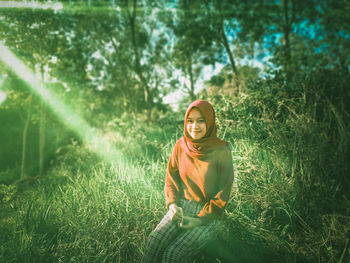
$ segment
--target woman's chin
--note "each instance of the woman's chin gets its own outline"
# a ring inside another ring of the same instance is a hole
[[[198,140],[202,138],[204,136],[198,135],[191,135],[191,136],[194,140]]]

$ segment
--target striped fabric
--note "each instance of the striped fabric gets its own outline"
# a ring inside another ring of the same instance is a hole
[[[177,222],[171,222],[171,212],[168,211],[167,213],[149,237],[141,263],[155,263],[160,262],[165,263],[176,262],[180,263],[192,262],[193,259],[207,243],[216,239],[221,228],[219,220],[214,220],[208,224],[184,230],[179,227]],[[202,208],[201,204],[188,200],[181,200],[180,205],[183,209],[184,215],[193,217],[197,215]]]

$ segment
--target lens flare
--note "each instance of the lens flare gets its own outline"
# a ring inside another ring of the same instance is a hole
[[[103,160],[114,166],[123,166],[128,162],[119,150],[115,148],[114,143],[110,141],[107,135],[103,134],[103,132],[91,126],[82,118],[74,112],[61,101],[58,96],[51,91],[45,88],[44,84],[38,80],[28,67],[20,60],[4,45],[0,42],[0,59],[16,74],[27,83],[34,93],[41,97],[45,102],[59,118],[79,136],[87,147],[89,149],[94,152]],[[133,182],[141,183],[148,187],[151,192],[160,198],[161,192],[154,187],[148,177],[143,173],[138,174],[133,174],[132,177]],[[121,142],[123,137],[119,133],[115,133],[116,136],[120,138]]]
[[[53,92],[46,89],[42,82],[38,80],[25,64],[16,57],[7,47],[0,43],[0,59],[31,87],[30,88],[46,102],[59,117],[62,121],[68,125],[71,129],[75,131],[84,142],[98,154],[105,159],[112,161],[119,160],[122,156],[120,152],[112,146],[101,132],[97,131],[88,125],[88,123],[66,106],[62,102]]]
[[[6,93],[0,90],[0,104],[1,104],[5,101],[6,97]]]
[[[45,9],[52,9],[56,11],[61,10],[63,7],[62,3],[57,2],[55,3],[49,2],[45,3],[35,2],[27,2],[9,1],[1,1],[0,4],[0,8],[25,8],[38,9],[36,8]]]

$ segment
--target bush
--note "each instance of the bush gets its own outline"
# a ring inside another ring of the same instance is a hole
[[[273,78],[250,83],[243,92],[234,97],[229,97],[223,91],[221,95],[212,95],[204,98],[212,102],[215,107],[218,119],[219,136],[229,141],[232,147],[236,179],[236,184],[231,203],[227,207],[228,227],[232,233],[249,232],[243,239],[248,242],[262,242],[272,251],[282,251],[291,255],[300,255],[305,259],[333,262],[350,257],[347,248],[348,241],[346,237],[350,230],[350,211],[343,208],[350,205],[349,182],[348,178],[350,153],[349,145],[350,115],[350,95],[345,88],[350,79],[348,75],[344,76],[334,71],[319,70],[310,75],[298,74],[291,83],[286,84],[278,74]]]

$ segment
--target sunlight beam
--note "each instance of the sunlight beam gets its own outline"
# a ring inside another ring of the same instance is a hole
[[[6,97],[6,93],[1,90],[0,91],[0,105],[5,101]]]
[[[85,120],[75,113],[60,100],[58,96],[44,86],[42,82],[38,80],[29,68],[20,60],[4,45],[0,41],[0,59],[18,76],[25,81],[32,90],[51,108],[56,115],[82,139],[87,148],[94,152],[103,160],[114,166],[114,165],[121,166],[127,162],[126,158],[122,154],[102,131],[97,130],[89,125]],[[130,178],[125,178],[126,181],[130,181],[131,177],[134,182],[141,183],[148,187],[149,191],[157,195],[160,199],[161,192],[154,187],[148,177],[141,173],[139,174],[134,174],[130,175]],[[118,138],[123,138],[121,134],[117,134]]]
[[[113,163],[122,159],[122,153],[116,149],[101,132],[95,130],[94,128],[90,127],[86,121],[76,114],[69,108],[65,105],[62,102],[55,94],[44,86],[42,82],[37,79],[28,67],[13,54],[7,47],[0,43],[0,59],[22,79],[27,83],[32,90],[44,100],[59,117],[64,122],[73,130],[76,132],[79,137],[83,140],[85,144],[105,160]]]
[[[57,2],[55,3],[49,2],[45,3],[35,2],[26,2],[8,1],[1,1],[0,4],[0,8],[21,8],[40,9],[52,9],[55,11],[61,10],[63,7],[62,3]]]

